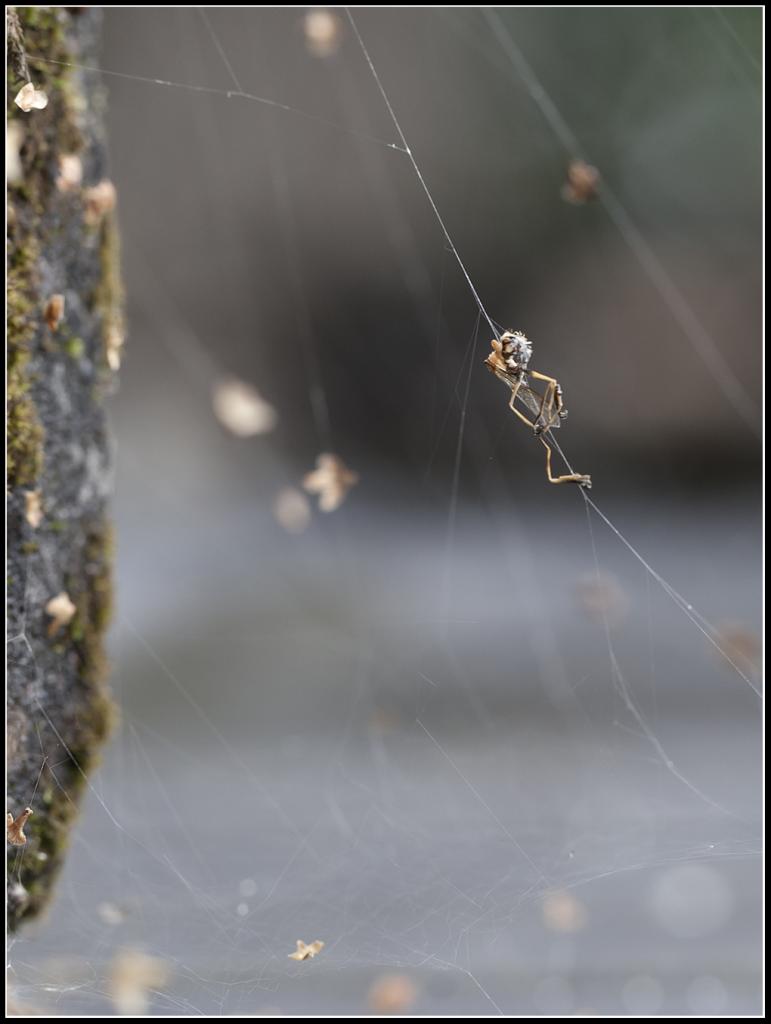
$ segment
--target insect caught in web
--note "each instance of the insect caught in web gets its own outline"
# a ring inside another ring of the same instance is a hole
[[[512,390],[509,407],[540,439],[546,450],[546,469],[548,480],[555,484],[574,482],[583,487],[591,488],[591,479],[588,475],[573,473],[554,477],[551,470],[551,448],[542,435],[557,427],[568,414],[564,406],[561,386],[556,379],[528,368],[532,353],[532,344],[521,331],[507,331],[492,340],[492,350],[485,360],[487,367]],[[538,380],[546,384],[542,395],[530,386],[530,380]],[[514,404],[518,399],[533,415],[532,421]]]

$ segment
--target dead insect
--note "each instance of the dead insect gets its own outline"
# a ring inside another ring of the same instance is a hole
[[[551,448],[542,435],[560,426],[560,422],[568,415],[563,403],[562,389],[557,380],[528,368],[532,353],[532,344],[521,331],[506,331],[500,337],[492,340],[492,351],[484,361],[489,369],[512,390],[509,407],[540,439],[546,450],[546,469],[549,482],[556,484],[575,482],[586,488],[591,488],[591,478],[587,475],[575,473],[554,477],[551,471]],[[544,394],[540,394],[530,387],[530,378],[545,382]],[[534,418],[530,419],[514,404],[517,399],[528,408]]]

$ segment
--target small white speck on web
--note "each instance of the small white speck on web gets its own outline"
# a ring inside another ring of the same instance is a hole
[[[246,917],[249,913],[249,905],[245,902],[240,902],[236,908],[236,912],[239,917]]]

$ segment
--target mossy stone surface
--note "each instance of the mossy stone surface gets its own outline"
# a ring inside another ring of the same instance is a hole
[[[108,692],[104,640],[111,609],[112,532],[107,509],[111,485],[111,449],[104,404],[116,380],[105,359],[104,340],[107,327],[122,321],[118,244],[113,214],[96,223],[86,213],[85,190],[107,177],[103,90],[98,74],[67,66],[96,64],[100,16],[97,8],[8,8],[8,117],[18,142],[21,173],[8,187],[8,431],[8,726],[7,737],[8,809],[15,814],[30,805],[34,812],[25,829],[28,839],[23,851],[9,846],[9,925],[13,928],[45,907],[62,861],[81,795],[110,728],[114,712]],[[64,590],[78,609],[70,622],[54,635],[49,635],[48,601]],[[25,113],[12,101],[28,78],[49,97],[46,108]],[[83,164],[82,186],[59,188],[59,158],[77,154]],[[54,331],[45,323],[44,306],[53,293],[65,296],[64,318]],[[36,528],[25,517],[28,491],[39,491],[44,514]]]

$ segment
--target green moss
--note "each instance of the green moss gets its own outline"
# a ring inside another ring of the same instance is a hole
[[[85,350],[85,343],[81,337],[73,337],[64,342],[64,350],[69,357],[73,359],[78,360],[83,357]]]
[[[9,22],[8,118],[19,122],[23,130],[20,157],[23,169],[22,181],[8,189],[7,372],[7,477],[10,488],[33,485],[42,472],[44,435],[32,396],[29,363],[35,344],[41,305],[37,268],[39,256],[40,220],[51,192],[55,187],[56,169],[53,165],[56,152],[76,152],[83,145],[70,93],[70,72],[59,65],[38,63],[28,58],[38,54],[48,59],[67,62],[71,60],[65,37],[66,17],[62,8],[18,7]],[[46,92],[49,102],[45,109],[23,113],[13,101],[28,70],[37,88]]]
[[[37,247],[30,237],[20,241],[14,237],[16,230],[9,221],[9,241],[10,253],[7,284],[7,476],[9,488],[33,485],[42,471],[44,434],[30,392],[29,361],[35,333],[35,268],[37,260]]]
[[[95,686],[106,676],[106,666],[103,648],[103,637],[111,621],[113,608],[112,591],[112,568],[114,549],[114,537],[111,525],[106,522],[88,532],[85,551],[85,571],[86,587],[83,596],[78,604],[78,616],[83,622],[84,635],[80,643],[80,649],[84,678]]]
[[[17,12],[23,35],[16,39],[16,47],[22,47],[22,60],[12,60],[7,80],[8,94],[8,119],[19,123],[24,133],[20,153],[23,170],[22,180],[10,186],[9,193],[28,203],[35,214],[42,215],[47,196],[55,186],[58,170],[56,159],[60,153],[77,153],[83,148],[83,139],[78,123],[76,104],[73,100],[72,70],[64,65],[73,61],[66,39],[66,16],[61,8],[40,8],[18,7]],[[24,61],[34,86],[46,94],[49,103],[45,109],[24,112],[12,101],[26,81],[19,69]],[[36,60],[36,56],[63,63],[48,63]]]
[[[24,919],[38,915],[48,901],[52,882],[61,868],[68,844],[70,831],[78,812],[77,807],[85,782],[74,762],[56,767],[57,777],[66,791],[66,796],[56,783],[52,783],[50,773],[44,768],[40,779],[44,787],[41,793],[42,809],[37,810],[28,820],[24,829],[27,839],[23,860],[18,868],[16,851],[9,851],[8,860],[9,873],[16,867],[17,875],[26,893],[23,900],[11,902],[8,909],[8,925],[13,929]]]
[[[35,360],[48,358],[49,335],[44,326],[39,271],[40,246],[46,247],[60,229],[61,218],[50,214],[57,209],[58,155],[83,150],[74,77],[69,67],[35,61],[36,55],[49,61],[78,63],[67,47],[66,30],[70,18],[64,8],[18,7],[9,18],[8,118],[22,127],[20,151],[22,179],[8,188],[7,373],[7,422],[8,486],[30,488],[37,484],[43,468],[44,436],[35,404]],[[34,813],[25,827],[28,839],[22,859],[11,849],[8,863],[26,891],[22,899],[14,897],[7,910],[10,928],[37,914],[47,902],[55,876],[61,867],[83,786],[112,724],[115,712],[105,684],[104,634],[111,612],[112,537],[110,527],[100,520],[86,526],[86,539],[71,596],[78,610],[68,630],[55,639],[51,649],[63,659],[78,659],[77,690],[72,696],[72,717],[59,725],[72,753],[70,759],[56,768],[57,780],[44,768]],[[24,113],[12,101],[26,79],[27,71],[36,87],[48,96],[47,108]],[[109,285],[103,286],[105,308],[118,308],[119,285],[117,264]],[[82,338],[69,338],[64,347],[73,358],[80,358],[86,349]],[[66,531],[68,523],[58,519],[46,524],[53,532]],[[117,253],[117,243],[107,238],[104,246]]]
[[[86,778],[94,769],[104,742],[114,726],[116,710],[105,684],[107,665],[104,650],[104,635],[112,614],[113,530],[107,522],[101,521],[93,524],[87,533],[84,551],[84,570],[80,578],[80,590],[76,591],[76,581],[68,581],[77,612],[69,626],[67,635],[54,648],[63,657],[74,650],[80,662],[79,675],[84,691],[76,702],[76,716],[67,731],[69,738],[69,758],[56,768],[57,782],[45,768],[40,781],[40,807],[24,827],[28,840],[20,870],[15,849],[9,852],[8,871],[15,870],[27,894],[23,900],[9,906],[9,926],[15,928],[24,920],[38,915],[46,904],[55,878],[62,867]]]

